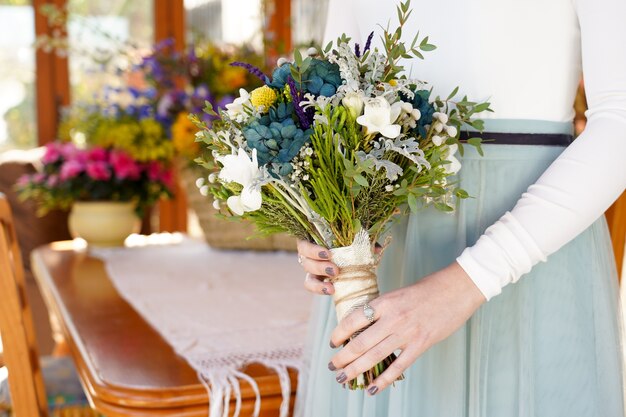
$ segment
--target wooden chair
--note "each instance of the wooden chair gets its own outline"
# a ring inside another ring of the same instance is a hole
[[[63,384],[68,385],[67,381],[71,381],[74,391],[79,388],[77,376],[69,358],[50,358],[40,361],[37,351],[32,315],[26,297],[24,275],[21,256],[13,224],[11,211],[4,195],[0,194],[0,329],[4,352],[4,358],[8,371],[8,381],[11,397],[11,410],[14,417],[42,417],[67,415],[70,407],[72,416],[93,416],[98,415],[86,406],[87,402],[83,392],[78,405],[75,400],[76,394],[71,392],[67,397],[72,399],[71,404],[63,399]],[[46,385],[44,385],[44,375],[52,388],[48,394],[50,401],[46,396]],[[42,373],[42,362],[54,375],[50,374],[50,382],[45,369]],[[6,381],[0,381],[0,393],[6,390]],[[55,375],[63,375],[61,380],[52,381]]]

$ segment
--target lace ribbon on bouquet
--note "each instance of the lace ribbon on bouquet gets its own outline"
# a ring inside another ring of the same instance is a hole
[[[379,292],[375,270],[378,264],[378,257],[375,258],[367,231],[361,230],[355,236],[353,243],[349,246],[331,249],[333,262],[339,267],[339,275],[332,280],[335,290],[333,297],[336,308],[337,320],[340,321],[351,312],[361,308],[370,301],[378,297]]]
[[[239,370],[248,363],[260,363],[277,371],[280,380],[283,397],[280,413],[281,417],[287,417],[291,390],[287,368],[292,367],[301,371],[303,366],[302,354],[311,301],[310,297],[302,288],[303,273],[292,254],[220,251],[209,248],[206,244],[176,235],[156,235],[148,238],[130,237],[127,248],[93,249],[91,254],[105,260],[107,273],[121,296],[132,305],[195,370],[209,391],[210,401],[209,417],[228,416],[231,398],[235,398],[235,416],[239,414],[241,395],[239,380],[246,380],[257,394],[254,416],[258,415],[260,408],[260,397],[258,387],[254,380]],[[172,244],[172,237],[177,238],[178,243]]]

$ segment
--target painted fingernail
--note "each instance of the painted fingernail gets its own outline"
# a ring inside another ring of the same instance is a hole
[[[378,387],[376,386],[372,386],[367,390],[370,395],[375,395],[377,392],[378,391]]]
[[[322,291],[325,295],[329,295],[328,289],[325,287],[324,288],[323,286]]]
[[[329,344],[332,349],[335,349],[336,347],[331,340]]]
[[[329,259],[328,253],[324,251],[320,251],[318,254],[318,256],[322,259]]]
[[[325,270],[326,274],[329,276],[335,276],[335,272],[333,268],[331,267],[327,267]]]
[[[339,374],[336,378],[336,381],[339,383],[343,383],[345,382],[347,378],[346,374],[342,372],[343,373]]]
[[[328,363],[328,369],[331,371],[335,371],[337,369],[332,362],[332,361]]]

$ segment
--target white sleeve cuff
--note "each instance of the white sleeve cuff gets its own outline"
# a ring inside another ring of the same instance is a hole
[[[465,249],[457,259],[459,264],[469,276],[488,300],[501,292],[503,287],[510,283],[515,282],[524,274],[530,271],[533,265],[546,260],[546,256],[539,248],[532,238],[525,230],[511,213],[507,212],[500,220],[487,229],[474,246]]]

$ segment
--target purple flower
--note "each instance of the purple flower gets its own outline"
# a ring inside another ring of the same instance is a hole
[[[365,53],[370,49],[374,34],[374,32],[371,32],[367,39],[363,53]]]
[[[233,102],[235,98],[234,96],[230,95],[226,95],[223,97],[218,101],[217,102],[215,107],[216,111],[219,109],[225,109],[227,104],[229,104]]]
[[[358,43],[355,43],[355,55],[359,58],[361,57],[360,46]]]
[[[306,130],[312,125],[313,121],[314,113],[309,109],[305,110],[300,104],[302,100],[302,94],[299,90],[298,92],[295,82],[290,75],[287,79],[287,84],[289,87],[293,102],[294,110],[297,116],[300,123],[301,128]]]
[[[245,68],[249,72],[254,75],[258,77],[262,82],[266,84],[270,82],[269,77],[263,73],[260,69],[248,63],[238,62],[233,62],[229,65],[236,67],[240,67]]]

